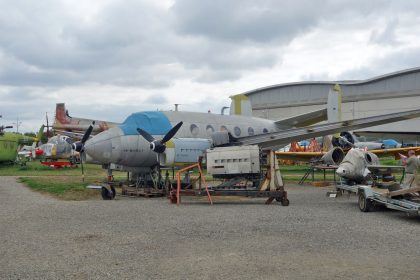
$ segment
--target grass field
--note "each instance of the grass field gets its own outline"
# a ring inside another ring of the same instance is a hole
[[[48,194],[63,200],[83,200],[95,198],[99,198],[100,196],[99,192],[95,190],[86,189],[85,186],[92,184],[99,184],[106,179],[106,171],[102,169],[100,165],[88,164],[84,164],[85,178],[83,181],[80,166],[75,168],[68,168],[54,169],[50,167],[42,165],[39,162],[36,161],[32,162],[28,162],[26,166],[14,165],[0,165],[0,176],[17,176],[21,182],[36,191]],[[126,178],[125,173],[118,172],[114,172],[114,177],[117,179],[121,179]]]
[[[85,164],[85,180],[82,181],[81,168],[69,168],[55,169],[42,165],[38,162],[29,162],[26,166],[22,167],[18,165],[0,165],[0,176],[15,176],[19,177],[21,181],[33,190],[48,194],[63,200],[83,200],[101,197],[100,193],[95,190],[86,189],[85,187],[90,184],[99,184],[105,180],[107,175],[105,171],[99,165]],[[309,168],[306,163],[301,165],[282,165],[280,169],[285,182],[298,182]],[[381,160],[381,164],[386,165],[399,165],[399,161],[390,159]],[[314,181],[323,181],[324,176],[322,171],[316,171],[314,175]],[[114,172],[114,176],[116,180],[124,180],[127,174],[123,172]],[[326,171],[326,181],[333,181],[334,177],[333,171]],[[308,184],[312,179],[311,174],[306,181]],[[395,174],[398,180],[401,178],[401,174]],[[191,174],[193,176],[198,174]]]

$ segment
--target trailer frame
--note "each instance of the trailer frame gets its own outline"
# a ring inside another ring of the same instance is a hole
[[[404,212],[410,215],[420,215],[420,197],[407,199],[406,195],[411,193],[415,193],[420,191],[420,187],[411,188],[404,191],[388,191],[388,189],[383,189],[372,186],[368,184],[362,185],[363,184],[348,185],[340,182],[340,184],[336,184],[336,190],[341,192],[343,191],[347,191],[350,193],[355,193],[358,197],[358,203],[359,209],[363,212],[368,212],[377,204],[385,206],[386,208]]]

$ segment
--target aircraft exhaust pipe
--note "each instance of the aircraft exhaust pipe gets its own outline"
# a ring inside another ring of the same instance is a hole
[[[365,157],[366,162],[370,165],[379,165],[379,159],[377,155],[370,152],[366,152]]]
[[[338,147],[336,147],[332,149],[321,158],[321,161],[326,164],[329,165],[339,165],[343,160],[345,155],[342,149]]]

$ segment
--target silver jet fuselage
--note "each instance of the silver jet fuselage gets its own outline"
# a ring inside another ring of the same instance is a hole
[[[356,148],[351,148],[347,153],[343,160],[340,164],[336,172],[339,176],[345,179],[354,181],[361,182],[369,176],[370,172],[368,168],[369,165],[378,165],[379,161],[378,157],[374,154],[364,150]]]

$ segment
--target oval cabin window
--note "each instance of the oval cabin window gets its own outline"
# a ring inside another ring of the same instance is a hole
[[[264,128],[263,131],[263,133],[268,133],[268,129],[266,128]]]
[[[249,127],[248,130],[248,134],[249,136],[253,136],[254,134],[254,129],[251,127]]]
[[[234,132],[235,136],[240,136],[241,132],[241,129],[238,127],[234,127]]]
[[[211,125],[207,125],[206,129],[207,135],[209,135],[213,134],[215,130],[214,129]]]
[[[193,136],[197,136],[199,133],[199,127],[195,124],[191,124],[190,127],[190,131]]]

